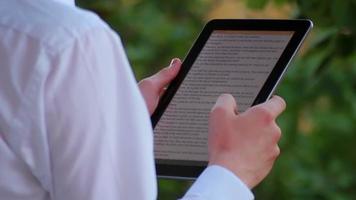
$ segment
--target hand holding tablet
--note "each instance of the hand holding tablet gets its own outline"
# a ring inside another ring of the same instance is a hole
[[[292,58],[312,25],[309,20],[213,20],[207,24],[185,59],[179,73],[170,85],[152,116],[155,136],[155,151],[157,172],[159,176],[184,178],[196,178],[208,163],[208,119],[210,111],[219,95],[223,93],[232,94],[238,101],[239,109],[241,113],[253,105],[264,102],[270,97]]]
[[[265,178],[271,169],[280,152],[278,142],[281,136],[281,131],[275,121],[276,117],[285,109],[286,105],[282,98],[275,96],[266,102],[247,109],[244,113],[237,114],[238,108],[234,99],[231,95],[224,94],[219,97],[210,114],[209,125],[209,135],[208,139],[209,155],[209,165],[218,165],[227,168],[243,181],[249,188],[252,188]]]

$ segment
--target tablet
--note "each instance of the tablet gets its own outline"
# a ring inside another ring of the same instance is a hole
[[[312,26],[312,22],[307,20],[212,20],[206,25],[184,60],[180,72],[171,83],[162,97],[156,110],[151,117],[154,130],[154,147],[157,175],[161,177],[194,179],[206,168],[208,161],[208,122],[209,112],[220,94],[229,93],[233,95],[238,103],[239,112],[242,112],[252,106],[266,101],[272,94],[291,60]]]

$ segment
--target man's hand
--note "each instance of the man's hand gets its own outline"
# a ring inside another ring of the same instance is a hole
[[[286,105],[284,101],[281,97],[275,96],[263,104],[257,105],[248,109],[244,113],[238,114],[235,100],[231,95],[225,94],[219,97],[211,112],[209,122],[209,165],[220,165],[230,170],[238,176],[249,188],[253,188],[265,178],[270,171],[276,159],[280,153],[278,142],[281,136],[281,131],[275,121],[276,117],[285,109]]]
[[[140,81],[138,85],[143,96],[145,100],[147,107],[151,116],[153,112],[154,112],[158,104],[160,96],[162,95],[165,90],[165,87],[175,78],[179,71],[181,66],[181,61],[177,58],[176,58],[171,61],[170,66],[167,67],[163,69],[154,75],[144,79]]]

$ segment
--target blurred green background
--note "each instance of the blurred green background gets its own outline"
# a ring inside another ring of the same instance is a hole
[[[356,0],[212,0],[81,0],[76,3],[82,7],[96,12],[119,33],[122,39],[132,66],[138,80],[155,72],[161,68],[168,65],[171,58],[178,57],[183,58],[206,22],[213,18],[311,18],[314,22],[314,29],[297,57],[291,65],[286,77],[279,87],[277,93],[286,99],[288,106],[286,112],[278,119],[283,131],[283,137],[280,144],[282,153],[270,175],[254,191],[256,199],[272,200],[285,199],[291,200],[326,199],[338,200],[356,199],[356,38]],[[186,181],[164,180],[159,180],[159,199],[176,199],[182,196],[191,183]]]

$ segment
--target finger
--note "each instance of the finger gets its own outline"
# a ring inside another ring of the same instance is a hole
[[[234,97],[230,94],[223,94],[219,96],[215,104],[212,109],[212,112],[219,110],[223,110],[225,112],[230,113],[236,115],[237,113],[237,105]]]
[[[264,103],[259,105],[260,106],[265,108],[269,113],[274,118],[281,114],[285,109],[286,108],[286,104],[284,100],[281,97],[274,95],[272,98]]]
[[[175,78],[179,71],[181,66],[181,62],[180,59],[176,58],[172,60],[170,66],[163,69],[156,74],[151,77],[158,91],[160,91],[167,85]]]
[[[165,87],[161,89],[159,93],[160,98],[163,94],[164,94],[167,89],[167,87]]]

